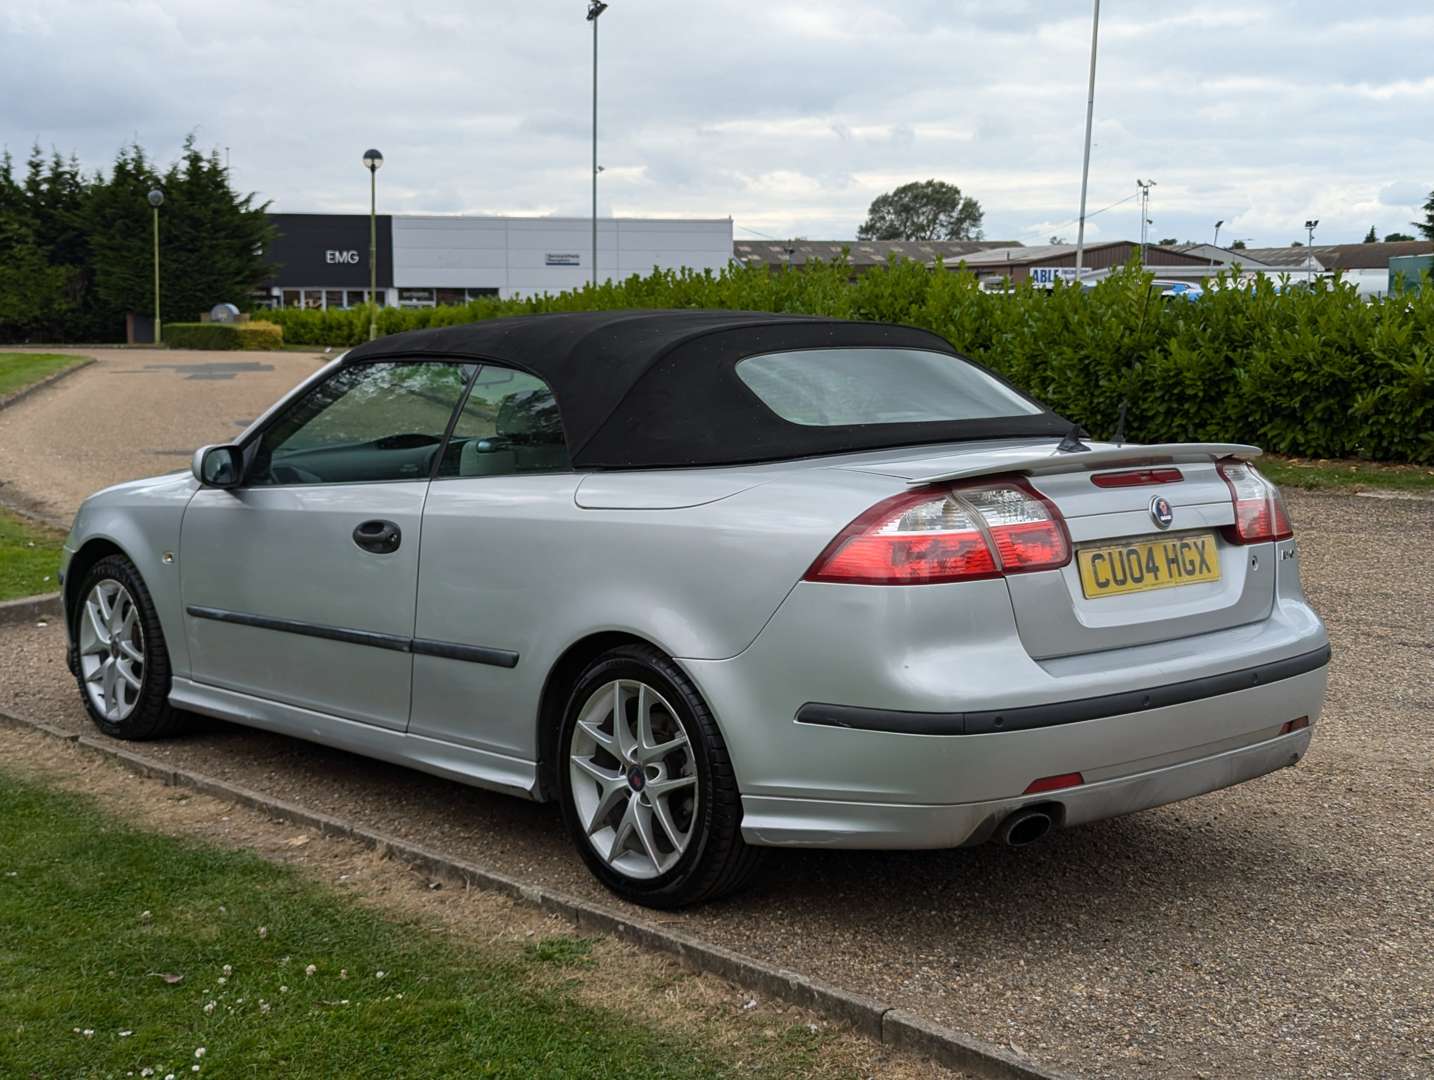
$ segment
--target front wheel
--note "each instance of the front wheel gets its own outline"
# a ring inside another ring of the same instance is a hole
[[[144,740],[170,735],[182,725],[183,715],[168,704],[171,676],[167,645],[147,587],[135,566],[120,554],[101,558],[89,571],[80,587],[80,597],[73,620],[76,673],[82,698],[93,723],[107,736],[129,740]]]
[[[633,645],[614,649],[591,664],[577,681],[564,716],[559,742],[558,778],[564,819],[582,857],[599,880],[621,897],[649,907],[671,909],[720,897],[743,887],[757,870],[762,852],[745,844],[740,834],[741,804],[733,770],[714,718],[684,673],[655,648]]]

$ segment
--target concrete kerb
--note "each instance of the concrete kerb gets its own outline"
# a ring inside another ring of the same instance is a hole
[[[0,602],[0,627],[53,619],[61,617],[63,612],[61,596],[60,592],[55,592]]]
[[[7,408],[95,363],[97,358],[91,357],[80,358],[79,362],[59,370],[0,399],[0,410]]]
[[[711,974],[753,991],[812,1010],[851,1027],[875,1041],[904,1052],[927,1057],[943,1065],[994,1080],[1077,1080],[1072,1074],[1049,1070],[1005,1049],[930,1022],[914,1014],[703,941],[681,931],[656,925],[544,887],[530,885],[471,863],[274,798],[233,783],[170,766],[87,735],[77,735],[49,725],[0,711],[0,724],[70,742],[141,775],[252,808],[275,818],[328,835],[356,841],[428,876],[500,894],[562,918],[581,931],[607,934],[670,956],[692,970]]]

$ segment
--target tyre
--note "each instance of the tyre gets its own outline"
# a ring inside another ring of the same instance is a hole
[[[733,769],[714,718],[688,678],[672,661],[650,646],[629,645],[615,649],[594,660],[577,680],[565,712],[559,737],[558,781],[564,821],[578,850],[595,876],[620,897],[651,908],[672,909],[720,897],[744,887],[757,871],[763,852],[746,844],[740,835],[741,803]]]
[[[76,662],[76,675],[83,702],[93,722],[105,735],[126,740],[147,740],[170,735],[180,728],[184,715],[170,706],[171,669],[165,640],[150,594],[134,564],[121,555],[110,555],[95,563],[81,583],[78,604],[72,620]]]

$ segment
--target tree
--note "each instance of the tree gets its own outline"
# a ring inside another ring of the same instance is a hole
[[[1164,238],[1158,241],[1156,246],[1165,247],[1177,245],[1178,241],[1175,237],[1170,238]]]
[[[973,198],[963,195],[957,186],[935,179],[908,183],[878,197],[871,203],[866,221],[856,233],[860,240],[968,240],[981,238],[983,213],[979,203]]]
[[[1428,199],[1422,208],[1425,213],[1424,221],[1411,223],[1426,240],[1434,241],[1434,190],[1431,191]]]
[[[203,155],[188,138],[181,159],[160,176],[137,145],[121,149],[108,179],[93,185],[86,221],[93,254],[96,300],[109,334],[115,334],[126,312],[150,313],[153,309],[153,213],[146,196],[157,187],[166,195],[160,214],[161,317],[166,321],[193,321],[217,302],[243,303],[269,272],[259,252],[268,246],[271,228],[264,214],[266,206],[252,207],[252,195],[240,196],[229,187],[228,176],[217,154]]]
[[[1375,243],[1378,241],[1378,237],[1375,226],[1371,225],[1362,242],[1365,243]]]
[[[36,241],[28,211],[26,190],[14,180],[12,158],[7,151],[0,158],[0,251],[5,253],[0,262],[0,326],[6,336],[21,338],[51,337],[71,306],[69,268],[50,265],[45,252]]]
[[[1245,241],[1242,239],[1237,239],[1231,243],[1230,248],[1232,250],[1245,250],[1247,246]]]
[[[20,180],[8,152],[0,158],[0,339],[115,340],[122,332],[125,313],[153,311],[153,216],[146,195],[157,186],[166,193],[161,215],[161,290],[165,320],[190,320],[220,301],[243,303],[270,272],[259,252],[268,247],[271,236],[264,206],[253,206],[253,196],[234,193],[217,154],[203,155],[189,138],[179,159],[161,175],[138,145],[121,148],[110,173],[83,174],[77,160],[33,147]]]
[[[1386,242],[1403,242],[1412,241],[1417,239],[1412,235],[1396,231],[1386,235],[1383,240]]]

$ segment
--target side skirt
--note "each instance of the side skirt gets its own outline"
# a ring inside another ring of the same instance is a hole
[[[306,740],[369,757],[409,767],[475,786],[534,800],[540,799],[536,763],[413,734],[398,732],[199,683],[174,676],[169,700],[174,707],[213,717]]]

